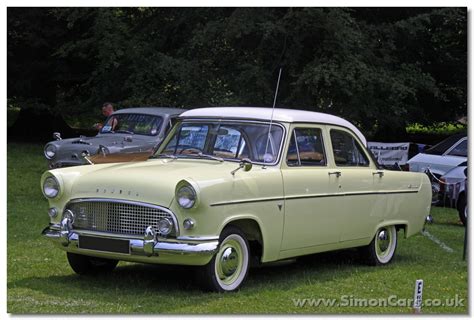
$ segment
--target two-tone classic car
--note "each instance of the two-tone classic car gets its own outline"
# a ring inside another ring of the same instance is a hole
[[[48,162],[50,168],[55,168],[87,164],[88,162],[86,157],[95,155],[99,153],[109,154],[151,152],[157,148],[168,132],[171,128],[177,116],[185,110],[174,108],[152,107],[143,107],[141,108],[130,108],[117,111],[107,118],[103,127],[95,137],[88,137],[82,136],[78,138],[61,139],[59,134],[55,133],[56,140],[46,144],[44,148],[44,155]]]
[[[421,231],[430,210],[431,188],[429,178],[423,173],[380,170],[366,147],[366,140],[360,131],[348,121],[332,115],[298,110],[236,107],[217,107],[191,110],[183,113],[154,156],[147,161],[116,164],[104,164],[56,169],[45,172],[41,180],[42,191],[49,201],[50,224],[42,233],[67,252],[69,264],[77,274],[87,274],[112,271],[120,260],[145,263],[188,265],[198,266],[198,278],[206,288],[217,291],[233,291],[240,287],[247,275],[251,260],[263,263],[326,251],[355,247],[370,265],[386,265],[394,256],[400,229],[406,238]]]

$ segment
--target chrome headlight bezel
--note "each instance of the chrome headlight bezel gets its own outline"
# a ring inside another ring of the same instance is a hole
[[[197,202],[197,193],[194,187],[190,184],[186,182],[184,183],[179,183],[176,189],[176,200],[179,206],[184,209],[190,209],[196,206]]]
[[[60,195],[61,189],[60,184],[57,178],[56,177],[51,175],[51,176],[46,177],[43,182],[42,189],[43,195],[47,198],[51,199],[56,198]]]
[[[44,156],[49,160],[53,159],[56,156],[57,152],[57,148],[54,144],[50,143],[46,145],[44,149]]]

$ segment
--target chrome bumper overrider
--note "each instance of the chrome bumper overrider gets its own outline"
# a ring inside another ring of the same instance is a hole
[[[172,264],[199,265],[207,264],[218,249],[219,242],[215,239],[211,240],[191,240],[187,241],[161,238],[157,237],[153,229],[149,227],[145,230],[143,238],[129,238],[123,235],[118,235],[107,233],[82,230],[72,230],[72,225],[68,218],[64,218],[60,224],[47,227],[42,231],[42,235],[52,241],[66,251],[87,255],[123,260],[141,262]],[[79,235],[86,235],[100,238],[129,240],[129,254],[84,249],[79,247]]]

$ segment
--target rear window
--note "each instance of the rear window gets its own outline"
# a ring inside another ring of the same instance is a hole
[[[464,140],[451,150],[448,155],[457,156],[467,157],[467,140]]]
[[[429,154],[438,155],[442,155],[458,141],[466,136],[465,134],[458,134],[449,137],[432,147],[424,151],[424,153]]]

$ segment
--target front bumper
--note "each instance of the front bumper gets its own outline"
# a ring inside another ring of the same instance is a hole
[[[42,235],[51,240],[62,249],[69,252],[91,256],[135,262],[161,264],[196,265],[205,265],[210,261],[213,255],[217,252],[219,244],[217,240],[178,240],[161,238],[157,237],[151,228],[147,228],[142,239],[122,235],[84,230],[72,230],[70,221],[66,218],[58,225],[51,225],[43,230]],[[121,253],[86,249],[79,247],[79,238],[81,235],[98,238],[125,240],[129,241],[129,253]]]

